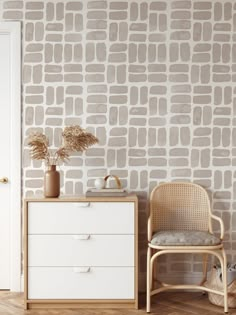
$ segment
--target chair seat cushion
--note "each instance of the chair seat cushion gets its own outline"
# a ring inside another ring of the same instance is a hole
[[[154,234],[152,240],[151,239],[151,244],[158,246],[211,246],[218,245],[221,243],[220,239],[213,235],[207,232],[203,231],[159,231]]]

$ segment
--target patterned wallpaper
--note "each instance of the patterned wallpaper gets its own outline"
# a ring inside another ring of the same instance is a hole
[[[214,212],[224,219],[226,231],[225,246],[230,260],[236,262],[236,173],[234,169],[236,162],[236,57],[236,4],[234,0],[222,1],[173,0],[157,1],[130,0],[120,1],[71,1],[67,0],[23,1],[2,1],[1,15],[3,20],[22,20],[22,102],[23,128],[22,135],[24,143],[23,158],[23,194],[27,196],[42,193],[44,167],[41,162],[31,162],[25,140],[27,135],[34,130],[44,131],[48,135],[52,146],[59,146],[61,139],[61,131],[65,125],[80,124],[97,135],[101,142],[83,154],[75,154],[67,165],[61,166],[61,192],[67,194],[80,194],[93,185],[94,178],[116,173],[122,180],[123,185],[139,195],[140,273],[141,288],[144,283],[146,263],[146,199],[153,186],[160,182],[172,180],[186,180],[198,183],[207,188],[212,199]],[[161,261],[160,270],[167,273],[186,271],[197,272],[201,270],[201,259],[175,256],[173,261],[168,257]]]

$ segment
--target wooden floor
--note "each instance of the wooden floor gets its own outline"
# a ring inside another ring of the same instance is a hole
[[[209,303],[207,296],[200,293],[192,293],[180,292],[172,293],[162,293],[152,298],[152,314],[163,315],[213,315],[224,314],[223,308],[215,306]],[[145,309],[145,296],[140,296],[140,310],[101,310],[91,309],[81,310],[83,309],[75,310],[32,310],[24,311],[23,306],[23,294],[6,292],[0,291],[0,315],[125,315],[146,314]],[[229,314],[236,315],[236,309],[230,309]]]

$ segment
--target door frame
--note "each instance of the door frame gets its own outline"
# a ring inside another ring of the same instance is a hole
[[[0,22],[0,34],[8,34],[10,37],[10,57],[11,62],[10,69],[11,95],[10,108],[11,117],[10,134],[11,149],[10,158],[10,176],[9,180],[11,185],[10,196],[10,291],[20,292],[21,288],[21,245],[22,241],[21,226],[21,23],[17,21],[11,21],[7,22]]]

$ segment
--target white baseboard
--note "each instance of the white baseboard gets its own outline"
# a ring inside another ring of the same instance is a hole
[[[21,278],[21,292],[24,292],[24,276],[22,273]]]

